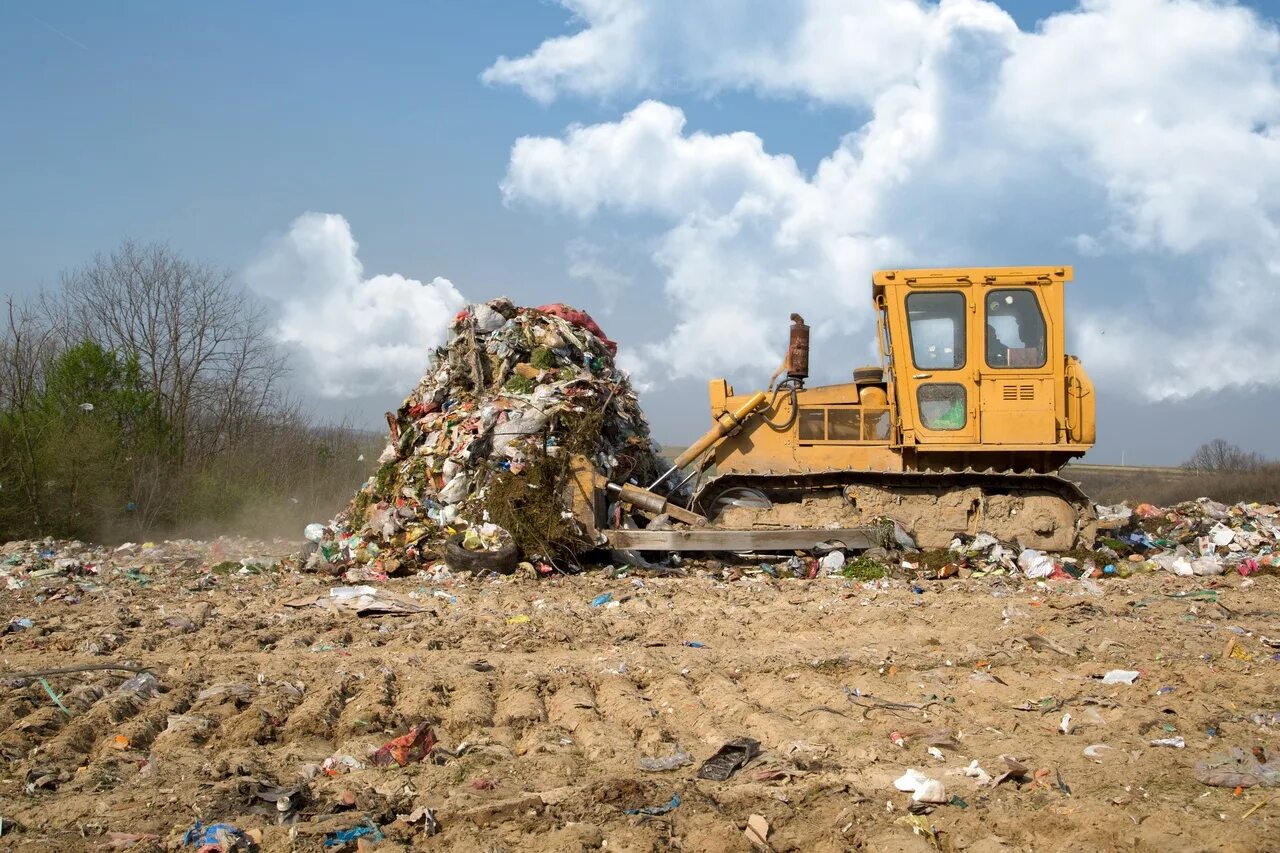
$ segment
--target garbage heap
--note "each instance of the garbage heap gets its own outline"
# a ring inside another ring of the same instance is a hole
[[[81,595],[99,595],[116,579],[142,586],[152,584],[157,575],[168,574],[175,567],[198,569],[208,575],[235,575],[258,574],[272,570],[286,557],[296,551],[296,542],[284,540],[265,541],[236,537],[221,537],[210,541],[184,539],[105,546],[72,540],[16,540],[0,544],[0,591],[31,590],[34,595],[76,602]]]
[[[469,549],[496,548],[497,538],[509,536],[527,559],[571,559],[590,546],[573,520],[566,497],[570,456],[584,454],[611,480],[650,483],[661,471],[657,450],[628,378],[615,364],[616,346],[586,313],[558,304],[525,309],[499,299],[466,307],[452,322],[447,342],[433,352],[426,374],[395,413],[388,413],[389,438],[377,471],[361,488],[348,507],[327,525],[309,525],[305,535],[318,546],[306,563],[313,568],[374,578],[411,572],[440,560],[447,540],[462,534]]]
[[[1230,570],[1246,576],[1264,567],[1280,567],[1280,506],[1258,503],[1223,504],[1204,497],[1165,508],[1141,502],[1134,507],[1099,507],[1102,530],[1098,542],[1100,548],[1107,548],[1135,563],[1150,563],[1158,569],[1180,575],[1218,575]]]
[[[949,549],[953,559],[936,569],[941,576],[1019,574],[1035,579],[1094,578],[1112,576],[1127,577],[1135,573],[1161,571],[1183,576],[1212,576],[1235,570],[1242,576],[1280,567],[1280,506],[1254,503],[1223,504],[1204,497],[1169,507],[1157,507],[1147,503],[1096,507],[1100,530],[1092,553],[1048,554],[1000,542],[988,534],[955,537]]]

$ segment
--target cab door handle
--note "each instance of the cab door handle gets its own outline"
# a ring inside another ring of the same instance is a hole
[[[921,379],[932,378],[932,373],[918,373],[913,375],[913,379],[917,380]]]

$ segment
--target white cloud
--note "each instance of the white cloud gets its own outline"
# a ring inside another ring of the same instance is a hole
[[[652,376],[700,376],[745,366],[757,372],[775,367],[784,316],[796,309],[817,325],[819,336],[867,335],[869,270],[882,265],[1063,261],[1042,256],[1045,246],[1085,255],[1102,285],[1081,285],[1092,299],[1070,317],[1080,352],[1094,373],[1127,380],[1153,398],[1176,397],[1233,383],[1280,383],[1280,354],[1269,326],[1280,303],[1280,34],[1250,10],[1205,0],[1089,0],[1025,33],[998,6],[978,0],[770,3],[564,0],[585,25],[579,33],[545,42],[527,57],[496,62],[485,79],[519,86],[543,101],[562,93],[607,97],[644,93],[737,89],[866,108],[871,115],[806,178],[786,154],[769,153],[755,133],[687,133],[681,109],[647,100],[614,122],[570,127],[562,137],[517,140],[503,188],[509,202],[549,206],[581,218],[637,214],[664,222],[652,259],[665,274],[664,292],[677,320],[669,334],[643,351]]]
[[[654,93],[680,88],[700,90],[755,89],[774,95],[801,95],[836,104],[857,104],[871,100],[888,86],[910,80],[919,63],[932,10],[914,0],[811,0],[788,3],[775,0],[704,0],[692,4],[683,0],[559,0],[584,26],[578,33],[549,39],[524,58],[501,58],[482,74],[485,82],[518,85],[538,101],[550,102],[563,93],[600,97]],[[951,4],[964,13],[986,14],[977,3]]]
[[[638,106],[618,123],[570,128],[564,140],[529,136],[516,141],[512,156],[512,166],[502,187],[507,200],[536,199],[585,218],[607,206],[628,212],[652,212],[674,217],[690,212],[690,205],[709,213],[725,208],[749,192],[782,193],[803,180],[791,157],[768,157],[758,136],[747,132],[716,136],[703,134],[683,135],[685,119],[681,110],[651,100]]]
[[[1136,246],[1186,252],[1221,243],[1274,239],[1275,216],[1280,205],[1280,151],[1275,134],[1265,131],[1280,118],[1280,36],[1247,9],[1183,0],[1092,0],[1078,12],[1048,18],[1040,32],[1018,39],[1014,54],[1002,69],[1001,89],[992,115],[1007,123],[1022,140],[1056,156],[1078,156],[1083,174],[1102,183],[1110,194],[1120,233]]]
[[[277,339],[303,353],[311,373],[308,384],[324,397],[351,397],[380,393],[406,393],[420,378],[426,366],[430,349],[443,342],[449,321],[466,302],[449,280],[438,277],[427,284],[398,274],[366,276],[357,254],[358,247],[346,218],[336,214],[305,213],[294,221],[287,233],[272,240],[245,274],[249,287],[279,302],[280,313],[276,329]]]

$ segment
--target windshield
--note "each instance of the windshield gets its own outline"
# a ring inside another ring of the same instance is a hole
[[[989,366],[999,368],[1042,368],[1047,361],[1046,324],[1035,294],[1027,289],[991,290],[985,298],[986,306],[986,359]]]

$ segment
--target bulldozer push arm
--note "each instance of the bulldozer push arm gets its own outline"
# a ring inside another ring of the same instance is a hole
[[[654,489],[675,472],[686,467],[720,442],[741,428],[746,420],[765,406],[767,399],[765,392],[757,392],[734,411],[726,411],[719,415],[714,426],[675,459],[673,466],[659,477],[649,488]]]

